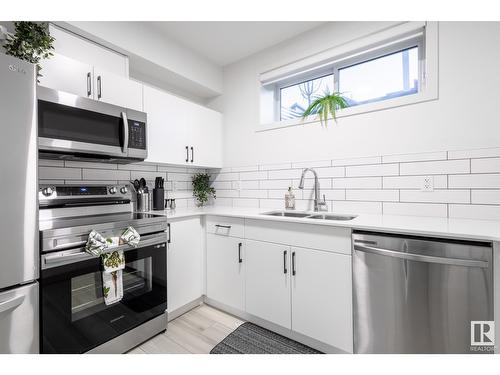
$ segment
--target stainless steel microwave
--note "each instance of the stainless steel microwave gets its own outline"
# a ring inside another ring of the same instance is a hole
[[[37,90],[38,108],[38,139],[40,158],[46,158],[92,160],[122,163],[141,161],[147,158],[147,113],[141,112],[110,104],[39,86]]]

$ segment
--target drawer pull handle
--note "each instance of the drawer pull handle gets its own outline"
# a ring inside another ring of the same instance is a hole
[[[287,274],[288,270],[287,269],[287,253],[286,249],[283,253],[283,264],[284,274]]]
[[[238,245],[238,262],[241,263],[242,263],[243,260],[242,259],[241,254],[242,244],[241,241]]]
[[[231,229],[231,226],[229,225],[222,225],[216,224],[215,227],[220,228]]]

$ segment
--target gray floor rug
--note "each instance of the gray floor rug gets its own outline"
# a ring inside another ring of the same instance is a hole
[[[210,354],[321,354],[321,352],[256,325],[248,322],[240,326],[212,349]]]

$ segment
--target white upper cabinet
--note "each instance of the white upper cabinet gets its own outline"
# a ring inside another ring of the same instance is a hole
[[[222,115],[217,112],[154,88],[144,85],[143,97],[144,101],[144,110],[148,116],[148,162],[153,162],[202,167],[220,168],[222,164]]]
[[[59,54],[55,54],[51,59],[47,59],[42,62],[42,69],[41,74],[44,76],[39,79],[40,85],[73,94],[140,111],[142,111],[142,84],[131,80],[127,78],[113,73],[107,72],[97,67],[83,63]]]
[[[157,89],[144,85],[144,110],[147,114],[148,128],[147,140],[148,146],[148,156],[146,161],[159,163],[186,164],[189,156],[186,148],[188,144],[187,138],[188,134],[185,114],[188,109],[186,101]]]
[[[93,98],[93,92],[92,88],[93,84],[93,66],[67,57],[56,53],[52,58],[48,59],[42,60],[41,64],[42,68],[41,73],[43,77],[39,77],[39,85],[62,91],[82,97]]]
[[[143,111],[142,100],[142,84],[119,75],[105,71],[97,67],[94,67],[94,99],[116,105],[140,111]]]

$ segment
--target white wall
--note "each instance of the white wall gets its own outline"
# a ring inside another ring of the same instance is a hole
[[[389,22],[337,22],[327,24],[281,44],[226,67],[224,71],[224,95],[213,102],[211,106],[223,111],[225,128],[225,166],[239,166],[265,163],[314,160],[446,150],[492,147],[500,146],[500,133],[498,116],[500,77],[498,73],[500,50],[494,46],[500,45],[500,23],[443,22],[439,23],[439,100],[342,118],[325,128],[318,123],[257,133],[255,129],[259,121],[259,73],[368,34],[389,26]]]

